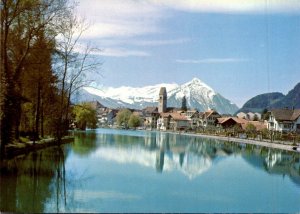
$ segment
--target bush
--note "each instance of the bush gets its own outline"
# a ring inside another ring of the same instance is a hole
[[[118,112],[116,117],[118,126],[124,126],[124,128],[128,128],[128,124],[131,114],[132,114],[130,110],[128,109],[124,109]]]
[[[131,114],[129,119],[128,124],[130,128],[135,128],[141,125],[141,120],[139,116],[132,114]]]
[[[252,136],[250,137],[255,138],[256,132],[256,128],[253,124],[249,123],[246,125],[246,126],[245,130],[247,135]]]

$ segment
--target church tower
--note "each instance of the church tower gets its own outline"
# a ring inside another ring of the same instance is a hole
[[[167,95],[166,88],[164,87],[162,87],[160,88],[159,97],[158,112],[161,113],[162,113],[166,112],[167,108]]]

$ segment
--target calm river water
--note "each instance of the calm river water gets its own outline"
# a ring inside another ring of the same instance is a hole
[[[8,162],[5,170],[1,171],[0,182],[0,211],[25,212],[273,212],[300,212],[300,154],[247,145],[228,143],[215,140],[189,136],[156,132],[115,130],[109,129],[99,129],[85,132],[74,132],[75,139],[74,143],[47,149],[16,158]]]

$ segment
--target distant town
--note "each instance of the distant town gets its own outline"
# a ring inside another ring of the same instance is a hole
[[[135,109],[128,109],[122,108],[114,109],[103,106],[100,102],[96,101],[86,102],[85,105],[90,105],[96,112],[97,122],[96,127],[105,127],[126,129],[130,128],[137,129],[166,131],[185,132],[195,132],[211,134],[217,134],[229,136],[236,136],[242,138],[264,139],[275,140],[282,140],[295,141],[296,137],[300,132],[300,109],[288,109],[290,108],[266,110],[262,112],[240,112],[235,115],[225,114],[221,114],[213,109],[208,109],[203,112],[193,109],[187,108],[186,100],[183,96],[181,108],[177,108],[168,106],[167,99],[168,99],[167,92],[165,87],[161,87],[158,95],[158,106],[150,106],[141,110]],[[78,128],[76,119],[71,124],[71,128]],[[136,123],[130,123],[131,116],[136,118]],[[127,112],[127,120],[121,115]],[[83,129],[87,127],[80,127]]]

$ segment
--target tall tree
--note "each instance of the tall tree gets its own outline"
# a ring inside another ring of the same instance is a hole
[[[182,101],[181,110],[183,111],[187,111],[187,103],[186,98],[187,97],[183,96]]]
[[[41,31],[48,33],[51,32],[55,32],[55,23],[57,23],[63,15],[66,10],[66,0],[1,0],[1,56],[0,60],[1,72],[0,76],[1,80],[0,88],[1,94],[0,98],[1,112],[0,116],[1,136],[1,158],[4,154],[4,146],[15,138],[18,133],[18,128],[21,116],[21,102],[24,100],[21,94],[22,83],[21,78],[23,72],[27,72],[24,69],[25,64],[33,63],[28,60],[28,58],[37,39]]]
[[[21,76],[22,86],[21,90],[22,92],[22,97],[25,97],[28,103],[26,105],[22,105],[21,124],[21,131],[31,131],[35,136],[33,137],[38,138],[42,131],[42,136],[43,134],[44,121],[45,109],[45,105],[51,105],[50,101],[52,96],[54,96],[52,89],[54,83],[55,77],[52,70],[51,66],[52,54],[54,48],[54,44],[52,40],[48,41],[45,37],[44,33],[39,35],[33,47],[31,52],[28,57],[28,61],[35,63],[25,64],[24,67],[24,71]],[[31,123],[27,125],[22,123],[27,121]],[[55,117],[53,114],[51,118]]]

